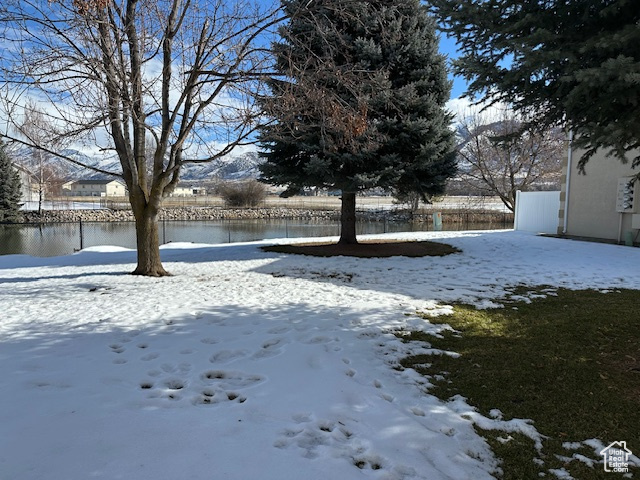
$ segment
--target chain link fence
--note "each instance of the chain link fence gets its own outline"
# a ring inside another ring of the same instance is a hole
[[[503,203],[497,197],[489,196],[445,196],[434,200],[433,204],[423,205],[419,208],[418,212],[453,210],[508,211]],[[43,210],[56,210],[102,208],[107,208],[113,210],[127,210],[131,208],[127,197],[56,197],[43,202],[41,206]],[[269,195],[257,206],[261,208],[279,208],[317,210],[339,210],[341,200],[339,195],[297,196],[286,198],[282,198],[276,195]],[[225,200],[217,195],[191,195],[189,196],[171,196],[163,199],[163,208],[198,207],[225,207]],[[373,196],[361,195],[357,200],[359,208],[366,210],[386,210],[403,209],[404,205],[388,196]],[[38,202],[30,202],[29,210],[38,210]]]
[[[103,222],[75,221],[75,222],[8,224],[0,225],[0,254],[25,254],[35,256],[51,256],[64,255],[93,246],[108,245],[130,248],[136,247],[135,222]],[[159,239],[162,244],[173,242],[184,242],[213,244],[251,241],[274,238],[293,238],[335,236],[339,235],[340,225],[338,220],[316,219],[232,219],[228,220],[161,220],[159,224]],[[510,229],[513,225],[513,215],[506,212],[484,212],[458,211],[442,213],[442,229],[447,230],[471,230]],[[359,235],[413,231],[428,231],[434,229],[433,218],[436,212],[415,214],[412,221],[391,221],[381,212],[378,220],[372,220],[375,214],[367,210],[369,220],[360,220],[357,224],[357,231]]]

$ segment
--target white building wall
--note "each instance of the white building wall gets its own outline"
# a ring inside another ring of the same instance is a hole
[[[627,232],[637,233],[637,229],[632,229],[632,213],[640,213],[638,197],[635,201],[635,207],[632,212],[624,213],[617,213],[616,208],[618,189],[618,178],[628,178],[639,173],[637,170],[632,169],[629,162],[625,164],[615,157],[607,157],[603,151],[597,152],[586,165],[585,174],[579,172],[577,166],[583,151],[573,151],[571,161],[571,167],[568,171],[569,179],[569,189],[568,194],[563,194],[566,199],[560,220],[559,232],[570,236],[585,237],[614,241],[624,241]],[[564,223],[564,210],[566,210],[566,230]],[[640,192],[635,192],[637,197]]]
[[[106,190],[106,196],[125,196],[126,194],[126,190],[124,185],[116,181],[115,181],[108,184],[107,183]]]
[[[21,184],[21,202],[30,202],[38,200],[37,185],[38,184],[34,184],[33,180],[30,174],[22,168],[17,169],[20,178]]]
[[[108,196],[126,196],[126,189],[124,185],[117,181],[113,181],[107,184],[103,183],[99,184],[76,182],[71,185],[70,190],[70,196],[76,196],[105,197]]]
[[[170,195],[170,196],[175,197],[181,197],[192,196],[193,194],[193,189],[190,187],[183,187],[177,186],[179,187],[175,187],[173,191]]]

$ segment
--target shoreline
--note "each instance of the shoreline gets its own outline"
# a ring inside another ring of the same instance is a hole
[[[174,208],[162,208],[158,217],[160,221],[165,220],[201,221],[208,220],[292,218],[306,218],[331,219],[336,218],[336,212],[325,210],[309,210],[278,208],[231,208],[209,207],[176,207]],[[90,222],[130,222],[135,220],[131,210],[89,209],[79,209],[77,210],[43,210],[41,215],[36,212],[23,212],[23,223],[58,223],[83,221]]]
[[[340,211],[331,209],[305,209],[278,207],[240,208],[204,207],[164,207],[159,214],[159,221],[251,220],[296,219],[340,220]],[[37,224],[75,222],[130,222],[135,220],[131,210],[89,209],[80,209],[76,210],[43,210],[41,215],[33,211],[23,212],[23,224]],[[500,223],[511,222],[514,214],[481,209],[458,209],[454,210],[441,210],[443,223],[453,223],[463,221],[468,223],[481,222],[493,222]],[[405,210],[361,210],[356,213],[359,220],[387,222],[413,222],[418,223],[431,222],[434,212],[421,212],[413,215]]]

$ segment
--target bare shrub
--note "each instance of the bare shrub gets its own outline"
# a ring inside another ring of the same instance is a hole
[[[228,207],[255,207],[265,200],[266,194],[266,185],[255,180],[249,180],[238,182],[226,182],[218,186],[218,192]]]

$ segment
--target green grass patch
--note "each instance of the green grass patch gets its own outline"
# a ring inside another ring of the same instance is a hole
[[[517,418],[532,419],[537,430],[545,437],[542,452],[537,452],[532,441],[524,436],[511,434],[512,439],[504,443],[505,432],[481,431],[502,463],[503,479],[533,479],[544,473],[550,477],[549,469],[565,468],[575,479],[624,478],[619,474],[605,473],[601,463],[589,468],[584,462],[568,459],[577,453],[596,461],[602,460],[592,449],[584,446],[577,450],[563,448],[563,442],[581,442],[595,437],[606,445],[614,441],[625,441],[636,456],[640,456],[640,314],[637,309],[640,292],[625,290],[606,293],[595,291],[573,291],[561,289],[543,298],[535,298],[529,303],[521,300],[504,302],[504,308],[483,310],[464,305],[455,306],[453,315],[429,319],[432,323],[449,323],[457,332],[444,332],[441,339],[417,331],[402,336],[407,341],[425,341],[435,348],[461,353],[458,359],[445,355],[421,355],[405,358],[401,364],[430,377],[434,387],[429,391],[445,401],[458,393],[487,417],[491,409],[499,409],[506,419]]]

